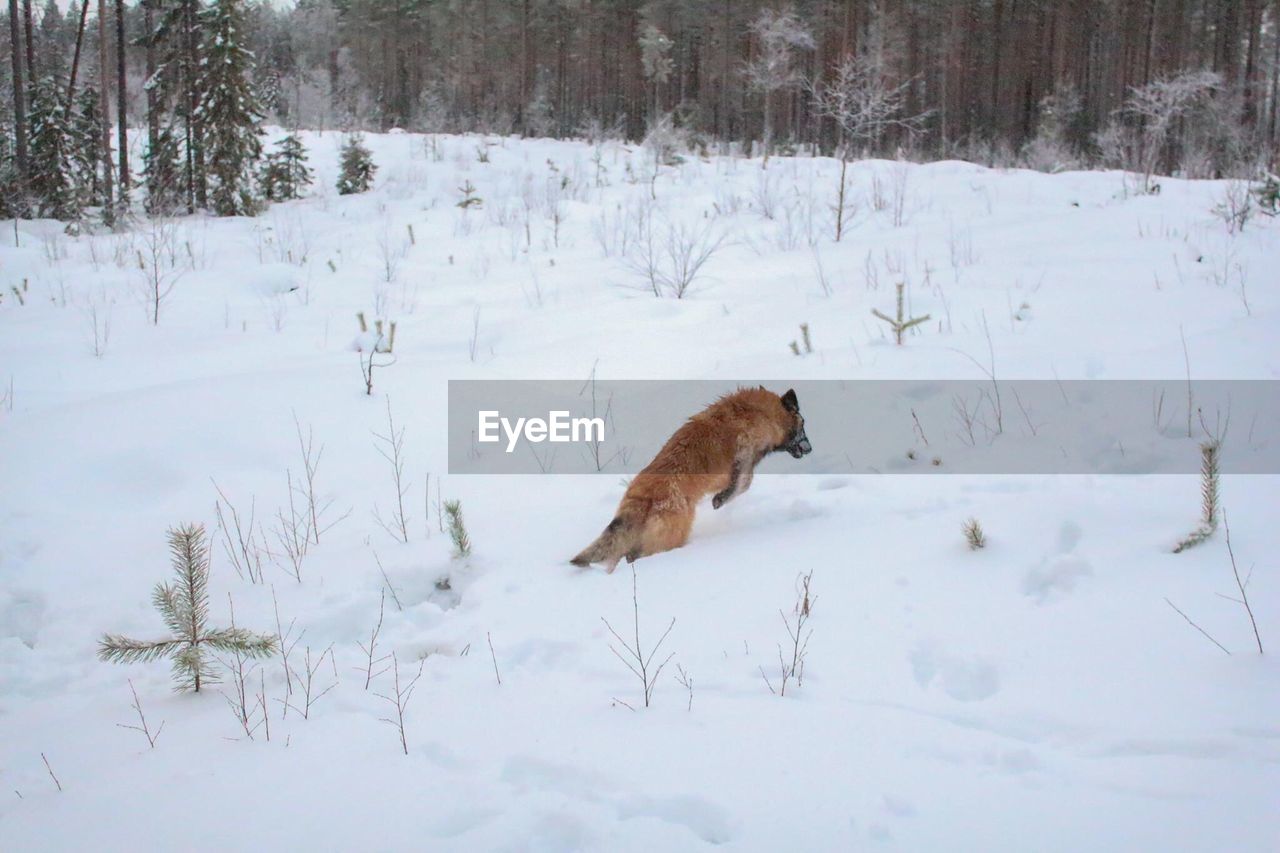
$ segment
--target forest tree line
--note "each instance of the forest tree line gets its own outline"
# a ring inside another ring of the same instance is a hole
[[[234,0],[74,0],[65,10],[54,1],[8,0],[2,33],[11,57],[0,72],[0,177],[10,215],[28,202],[44,214],[68,219],[83,207],[99,207],[107,218],[140,197],[150,208],[252,213],[262,152],[256,136],[263,120],[294,128],[508,133],[554,137],[618,135],[635,141],[662,127],[698,147],[747,142],[766,154],[805,150],[854,156],[954,157],[1051,169],[1096,164],[1201,177],[1249,173],[1274,164],[1280,136],[1280,0],[803,0],[787,4],[740,0],[304,0],[291,7]],[[146,129],[140,162],[131,162],[124,127]]]

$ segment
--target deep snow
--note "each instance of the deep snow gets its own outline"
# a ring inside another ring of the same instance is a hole
[[[623,489],[622,476],[447,476],[445,382],[463,378],[767,378],[981,378],[990,345],[1000,378],[1183,378],[1198,378],[1278,378],[1280,223],[1257,217],[1236,235],[1213,212],[1229,185],[1164,179],[1159,196],[1130,195],[1123,174],[995,171],[964,163],[851,165],[854,216],[841,243],[831,240],[834,160],[697,158],[660,170],[650,198],[648,153],[628,145],[370,134],[379,171],[374,192],[347,198],[334,194],[339,134],[304,135],[318,179],[311,195],[251,219],[182,218],[165,227],[69,238],[51,221],[0,226],[0,849],[654,849],[1155,850],[1273,850],[1280,846],[1280,598],[1277,476],[1226,476],[1222,499],[1267,656],[1259,656],[1236,592],[1222,532],[1184,555],[1169,550],[1198,520],[1198,482],[1191,476],[785,476],[788,459],[767,460],[750,491],[719,512],[704,503],[688,547],[637,563],[641,629],[647,646],[676,618],[652,708],[637,708],[639,685],[610,651],[604,617],[626,637],[632,622],[631,574],[576,571],[564,561],[600,531]],[[302,717],[280,705],[287,691],[279,657],[262,666],[272,722],[248,741],[220,693],[172,694],[166,662],[120,668],[95,659],[100,634],[163,635],[149,592],[169,575],[164,530],[189,520],[205,523],[213,539],[212,622],[225,625],[230,594],[239,625],[274,632],[276,613],[302,637],[290,659],[334,649],[316,681],[338,684]],[[268,560],[263,585],[237,577],[215,534],[215,484],[269,530],[301,466],[294,418],[324,446],[317,479],[336,520],[303,562],[300,582]],[[726,240],[684,299],[656,298],[623,258],[649,208],[661,235],[670,220]],[[385,717],[389,673],[365,692],[362,652],[390,581],[379,649],[424,674],[407,712],[408,756]],[[760,669],[774,680],[798,576],[812,570],[816,601],[803,685],[773,696]],[[398,543],[379,525],[395,498],[388,464],[377,454],[388,402],[406,441],[410,542]],[[360,379],[356,312],[398,322],[393,364],[377,369],[372,399]],[[138,256],[160,240],[177,278],[153,328],[139,292]],[[895,281],[908,281],[911,312],[934,317],[897,348],[869,309],[891,312]],[[461,499],[475,551],[456,560],[438,522],[437,497]],[[152,726],[165,725],[155,750],[133,730],[129,677]],[[959,528],[970,515],[982,520],[990,546],[968,552]],[[1166,596],[1233,653],[1226,656],[1168,607]],[[789,351],[808,322],[815,352]],[[484,205],[458,209],[467,180]]]

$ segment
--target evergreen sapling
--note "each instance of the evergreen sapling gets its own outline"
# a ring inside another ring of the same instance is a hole
[[[237,627],[219,629],[208,626],[208,592],[209,554],[203,525],[185,525],[168,531],[170,550],[175,576],[174,582],[157,584],[152,595],[153,602],[173,636],[160,640],[146,641],[132,639],[119,634],[104,634],[99,644],[98,656],[103,661],[117,663],[147,662],[163,658],[171,658],[175,689],[200,691],[201,687],[219,681],[212,665],[211,652],[237,654],[247,658],[265,658],[277,650],[276,637]]]
[[[276,150],[267,155],[259,177],[262,193],[266,201],[287,201],[301,197],[304,189],[312,183],[314,173],[306,166],[307,160],[306,151],[297,134],[291,134],[277,143]]]
[[[243,46],[248,36],[242,0],[216,0],[201,14],[205,37],[197,82],[202,97],[194,115],[202,131],[207,160],[209,202],[214,212],[222,216],[253,215],[261,207],[253,191],[253,179],[262,148],[260,139],[262,111],[250,82],[255,65],[253,54]]]
[[[363,137],[359,134],[353,134],[348,137],[341,150],[341,171],[336,186],[339,194],[345,195],[365,192],[371,187],[377,168],[372,159],[371,152],[363,144]]]

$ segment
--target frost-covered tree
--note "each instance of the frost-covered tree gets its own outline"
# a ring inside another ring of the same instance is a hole
[[[1077,89],[1071,83],[1064,83],[1040,100],[1036,134],[1024,148],[1022,154],[1023,162],[1031,168],[1051,173],[1077,167],[1080,160],[1079,154],[1072,143],[1073,129],[1078,122],[1081,106],[1081,100]]]
[[[1096,138],[1104,160],[1136,169],[1142,173],[1144,193],[1153,191],[1152,177],[1164,162],[1177,124],[1198,104],[1203,103],[1222,83],[1221,77],[1215,72],[1200,70],[1181,72],[1132,89],[1126,102],[1113,118],[1112,124],[1102,130]]]
[[[773,97],[776,93],[793,88],[801,82],[802,78],[795,62],[795,54],[800,50],[814,48],[814,42],[810,33],[792,9],[777,10],[765,8],[751,23],[749,29],[757,43],[755,56],[746,63],[743,70],[748,87],[763,94],[763,130],[764,162],[766,166],[772,149],[773,133]]]
[[[51,78],[44,78],[32,88],[30,119],[31,132],[29,190],[41,216],[67,221],[78,219],[81,212],[80,197],[72,181],[71,162],[71,131],[61,90]]]
[[[911,80],[894,85],[890,83],[880,66],[868,55],[847,55],[840,61],[830,79],[813,85],[814,107],[819,115],[832,120],[840,130],[840,150],[851,154],[860,148],[877,150],[886,132],[895,128],[912,136],[921,131],[927,114],[907,115],[906,102]]]
[[[262,112],[251,84],[254,66],[254,55],[245,47],[245,12],[241,0],[215,0],[201,17],[205,30],[197,84],[201,99],[196,109],[197,124],[201,127],[207,160],[209,204],[214,212],[221,216],[254,215],[261,205],[254,192],[254,178],[262,149],[260,124]]]
[[[357,133],[349,135],[341,150],[341,170],[336,186],[339,194],[352,194],[365,192],[371,187],[377,167],[373,162],[371,153],[363,143],[363,136]]]
[[[251,658],[262,658],[276,652],[276,639],[273,635],[255,633],[243,628],[209,628],[208,623],[209,598],[208,593],[209,557],[204,528],[200,525],[185,525],[167,532],[175,578],[174,583],[160,583],[154,588],[152,600],[173,636],[161,640],[140,641],[117,634],[105,634],[100,641],[98,655],[101,660],[116,663],[146,662],[163,658],[172,659],[175,689],[200,691],[201,686],[218,681],[210,652],[237,654]]]
[[[849,158],[858,150],[877,150],[886,131],[896,129],[912,136],[922,130],[926,114],[907,115],[905,104],[911,81],[905,81],[895,86],[888,82],[880,65],[869,55],[845,55],[830,79],[810,85],[816,115],[832,120],[839,129],[840,135],[837,151],[841,165],[835,212],[835,240],[840,241],[844,228],[846,205],[846,175]]]
[[[305,188],[311,184],[313,179],[312,171],[306,166],[307,158],[304,146],[296,134],[290,134],[276,143],[276,150],[266,156],[259,178],[263,197],[268,201],[285,201],[299,198]]]
[[[651,122],[655,121],[660,114],[659,93],[660,86],[666,83],[674,70],[674,63],[671,57],[673,42],[655,24],[646,24],[642,30],[639,40],[642,68],[645,78],[650,82],[652,89],[652,99],[650,117]]]

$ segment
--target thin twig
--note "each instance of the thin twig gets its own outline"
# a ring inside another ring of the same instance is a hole
[[[1212,642],[1226,654],[1231,655],[1231,652],[1193,621],[1181,610],[1165,596],[1164,600],[1195,629]]]
[[[1247,581],[1241,581],[1231,542],[1230,532],[1225,508],[1222,513],[1222,517],[1226,544],[1229,555],[1234,577],[1240,592],[1239,602],[1245,609],[1251,623],[1260,656],[1264,653],[1256,621],[1247,597]]]
[[[491,654],[496,680],[499,687],[502,684],[496,659],[496,655],[489,632],[486,632],[486,635]]]
[[[58,779],[54,773],[47,758],[43,752],[41,752],[41,757],[49,774],[55,783],[59,792],[64,791]]]

